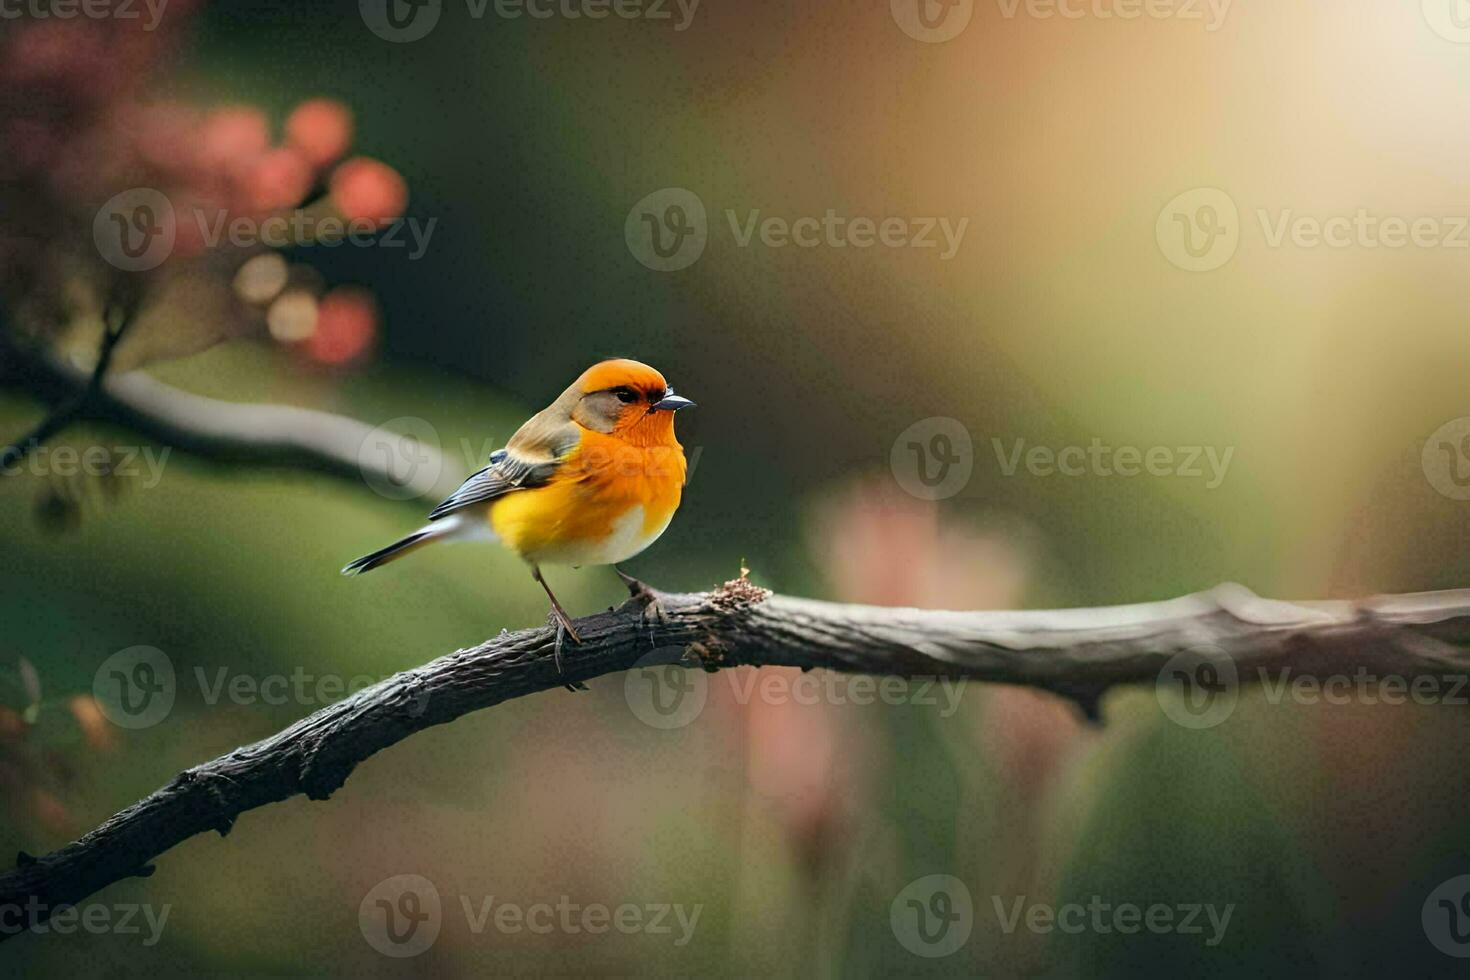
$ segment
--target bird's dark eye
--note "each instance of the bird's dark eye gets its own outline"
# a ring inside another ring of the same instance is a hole
[[[631,389],[624,387],[620,387],[613,390],[619,401],[625,403],[631,403],[637,400],[637,394]]]

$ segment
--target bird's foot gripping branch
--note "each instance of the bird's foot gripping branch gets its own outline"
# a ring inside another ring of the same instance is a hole
[[[568,651],[562,673],[554,662],[555,631],[545,628],[508,632],[381,681],[298,721],[278,734],[183,772],[158,791],[112,817],[79,840],[43,857],[19,856],[15,868],[0,875],[0,911],[21,907],[45,918],[121,879],[152,874],[154,859],[187,838],[212,829],[226,835],[242,812],[298,795],[324,800],[341,787],[358,763],[413,734],[508,700],[648,664],[680,662],[712,671],[743,665],[775,665],[887,676],[968,679],[1035,687],[1067,697],[1095,717],[1103,694],[1117,685],[1157,685],[1172,678],[1215,688],[1270,683],[1284,673],[1311,678],[1368,673],[1412,682],[1470,675],[1470,590],[1295,604],[1263,599],[1236,585],[1160,602],[1090,609],[970,612],[945,612],[844,605],[775,595],[741,577],[707,593],[651,593],[663,615],[646,617],[649,595],[636,595],[616,609],[575,621],[582,643]]]

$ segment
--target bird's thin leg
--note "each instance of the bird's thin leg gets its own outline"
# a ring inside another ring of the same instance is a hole
[[[552,591],[543,576],[538,566],[532,565],[533,578],[541,585],[550,600],[552,612],[560,625],[575,643],[580,644],[582,641],[573,624],[572,620]]]
[[[533,577],[542,587],[551,602],[551,615],[555,622],[554,660],[559,674],[564,673],[561,655],[564,636],[570,636],[573,641],[579,644],[582,642],[572,623],[571,619],[559,602],[541,573],[539,567],[532,565]],[[564,685],[570,691],[587,691],[586,686],[578,682]]]

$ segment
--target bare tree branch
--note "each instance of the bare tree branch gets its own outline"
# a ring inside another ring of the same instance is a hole
[[[777,665],[907,677],[946,677],[1031,686],[1069,697],[1095,716],[1100,697],[1114,685],[1151,684],[1180,654],[1224,658],[1240,685],[1260,680],[1262,671],[1289,670],[1296,676],[1324,677],[1367,670],[1379,677],[1463,677],[1470,669],[1470,590],[1340,601],[1293,603],[1265,600],[1236,585],[1162,602],[1092,609],[1003,612],[938,612],[845,605],[775,596],[741,578],[709,593],[657,594],[662,618],[644,616],[644,597],[576,624],[585,642],[566,651],[564,675],[553,664],[553,632],[546,628],[508,633],[380,682],[310,715],[274,736],[187,771],[72,844],[40,859],[21,854],[17,868],[0,876],[0,909],[21,907],[40,919],[123,878],[153,873],[150,861],[189,837],[213,829],[225,835],[242,812],[300,794],[319,801],[332,795],[361,761],[413,734],[507,700],[643,665],[691,661],[709,670],[745,665]]]
[[[394,467],[382,453],[362,449],[376,429],[361,422],[327,412],[284,405],[233,403],[184,392],[139,371],[100,379],[94,385],[85,375],[55,359],[25,352],[7,343],[0,350],[10,363],[10,376],[39,397],[69,407],[67,422],[84,415],[129,427],[145,437],[209,460],[311,469],[359,481],[370,479],[382,486],[402,487],[406,497],[440,499],[452,492],[465,475],[464,468],[436,447],[421,444],[413,448],[417,458],[413,467]],[[32,434],[30,445],[56,433],[59,427]]]
[[[74,390],[65,401],[54,408],[40,423],[24,436],[0,450],[0,472],[4,472],[22,460],[37,446],[58,434],[84,414],[97,400],[107,371],[110,367],[116,347],[126,331],[130,319],[125,315],[116,326],[106,325],[99,345],[98,356],[91,372],[85,376],[76,373],[73,384]]]

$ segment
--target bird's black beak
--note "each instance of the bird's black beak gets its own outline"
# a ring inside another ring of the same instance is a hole
[[[669,388],[662,399],[653,406],[654,410],[664,410],[675,412],[681,409],[696,406],[690,399],[674,394],[673,389]]]

